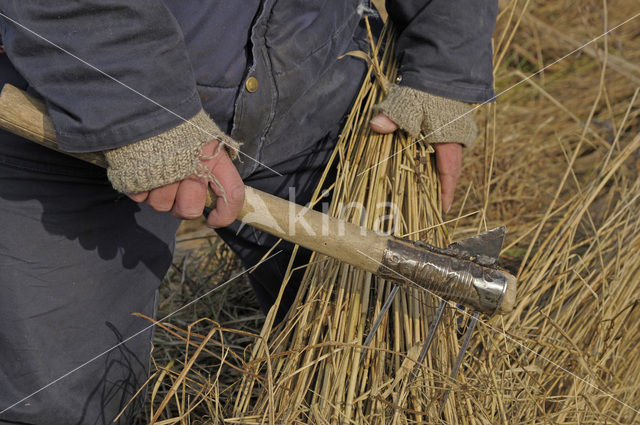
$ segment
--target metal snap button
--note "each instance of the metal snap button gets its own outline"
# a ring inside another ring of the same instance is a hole
[[[257,91],[258,87],[258,81],[255,77],[251,77],[246,80],[245,86],[248,92],[253,93]]]

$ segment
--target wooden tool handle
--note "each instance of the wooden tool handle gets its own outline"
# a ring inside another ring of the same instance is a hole
[[[245,186],[245,201],[238,219],[254,227],[286,240],[360,268],[373,274],[382,274],[381,264],[389,246],[390,236],[378,234],[362,227],[348,223],[255,189]],[[59,151],[53,124],[42,101],[8,84],[3,87],[0,96],[0,127],[51,149]],[[505,283],[504,296],[499,304],[482,311],[504,313],[512,310],[515,300],[516,281],[509,273],[499,271]],[[102,167],[107,165],[101,153],[66,153],[75,157]],[[216,198],[210,190],[206,206],[215,206]],[[426,289],[442,286],[441,282],[431,286],[427,281],[418,284]],[[457,295],[442,291],[450,296],[454,301]],[[467,278],[463,276],[459,281],[466,282]],[[471,303],[477,308],[481,303]],[[399,277],[393,280],[402,281]]]
[[[374,273],[380,265],[375,261],[381,259],[388,237],[373,232],[350,223],[343,222],[329,216],[246,186],[245,202],[238,219],[259,229],[312,250],[341,260]],[[41,100],[7,83],[0,94],[0,127],[51,149],[59,151],[53,124],[48,114],[46,106]],[[65,153],[104,168],[107,164],[102,154],[96,153]],[[210,191],[206,206],[215,207],[216,196]]]

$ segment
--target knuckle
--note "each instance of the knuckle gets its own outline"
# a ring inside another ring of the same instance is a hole
[[[243,183],[237,183],[232,186],[229,191],[230,195],[231,198],[236,201],[240,201],[244,200],[245,194],[245,187]]]
[[[441,175],[445,178],[450,179],[455,181],[456,180],[461,176],[461,171],[459,170],[447,170],[445,171],[441,171]]]
[[[160,212],[167,212],[171,211],[172,207],[172,205],[167,203],[151,203],[150,205],[155,211]]]
[[[184,205],[180,205],[180,203],[176,203],[175,207],[173,208],[173,212],[181,218],[189,220],[198,218],[203,214],[204,207],[199,208],[199,207],[192,204]]]
[[[146,193],[133,193],[135,194],[130,194],[128,195],[130,199],[131,199],[135,202],[139,203],[145,201],[145,200],[147,197]]]
[[[231,224],[235,221],[235,215],[231,214],[227,211],[221,211],[220,209],[216,209],[208,216],[207,221],[208,226],[213,228],[217,228],[229,226]]]
[[[215,226],[218,227],[225,227],[231,225],[234,221],[234,219],[233,218],[223,217],[225,218],[219,217],[218,218],[215,222]]]
[[[190,211],[186,211],[181,213],[180,215],[185,219],[191,220],[199,217],[202,215],[202,211],[196,211],[192,210]]]

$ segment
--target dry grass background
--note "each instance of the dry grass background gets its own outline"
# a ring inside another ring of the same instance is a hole
[[[314,423],[606,424],[640,424],[640,199],[640,94],[640,17],[528,80],[522,79],[640,12],[638,0],[604,1],[551,1],[503,0],[494,39],[497,93],[519,84],[499,97],[498,102],[475,112],[483,132],[466,157],[451,218],[463,217],[431,231],[413,234],[436,243],[462,238],[505,223],[509,229],[503,253],[503,264],[519,276],[518,306],[513,314],[486,319],[479,325],[456,382],[447,380],[468,315],[450,306],[418,379],[407,381],[434,304],[426,295],[403,290],[363,367],[359,363],[360,343],[389,287],[354,270],[317,257],[309,270],[289,325],[273,329],[251,301],[250,288],[242,278],[178,314],[156,333],[155,372],[148,387],[149,408],[144,423],[156,416],[156,424],[237,423]],[[384,154],[400,148],[406,139],[375,138],[375,148],[357,152],[344,147],[337,155],[345,172],[334,188],[334,199],[357,199],[375,205],[380,199],[397,201],[406,215],[397,232],[406,234],[438,223],[431,162],[416,167],[415,154],[429,155],[423,148],[389,161],[365,181],[354,178],[354,170]],[[180,254],[162,290],[161,317],[239,272],[237,263],[217,239],[187,229],[178,245]],[[442,417],[437,414],[438,402],[447,384],[453,388]],[[366,122],[366,116],[357,116],[354,121]]]

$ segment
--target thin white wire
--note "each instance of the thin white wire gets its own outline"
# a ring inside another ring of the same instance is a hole
[[[8,20],[58,49],[99,73],[124,87],[164,110],[213,138],[212,139],[217,137],[203,128],[197,125],[154,100],[100,69],[69,51],[52,41],[44,37],[27,27],[1,12],[0,11],[0,16]],[[224,140],[217,139],[227,147],[248,158],[276,174],[282,177],[282,174],[243,152],[237,148],[228,144]]]
[[[119,343],[97,355],[84,363],[69,371],[63,375],[57,378],[46,385],[17,401],[0,412],[1,415],[18,405],[48,388],[84,367],[143,333],[156,326],[155,322],[127,338]],[[165,321],[169,318],[200,300],[221,289],[239,277],[249,272],[270,259],[282,252],[281,250],[260,261],[250,268],[245,270],[242,272],[237,274],[226,281],[167,315],[158,321],[159,323]]]
[[[423,140],[441,129],[471,113],[475,110],[489,103],[556,64],[622,26],[640,16],[638,13],[595,38],[570,52],[522,80],[499,93],[495,96],[471,109],[465,113],[436,129],[399,151],[375,164],[358,174],[358,176],[386,161],[392,158],[414,144]],[[38,34],[15,20],[0,12],[1,16],[69,55],[98,72],[163,109],[182,120],[192,125],[210,136],[214,136],[186,119],[91,64],[82,59],[53,42]],[[635,412],[640,413],[637,409],[620,400],[611,394],[603,390],[542,355],[537,353],[504,332],[479,319],[479,322],[520,346],[526,350],[546,361],[554,366]],[[2,414],[24,401],[42,391],[104,355],[154,326],[153,324],[131,336],[125,340],[88,361],[10,406],[0,412]],[[168,318],[197,301],[219,289],[238,277],[248,272],[246,270],[168,315],[162,321]],[[230,147],[280,176],[281,174],[266,165],[242,152],[235,147]],[[254,268],[281,252],[281,250],[255,265]],[[375,262],[381,263],[358,250],[358,252]],[[471,317],[470,313],[458,308],[460,312]],[[441,299],[438,295],[427,290],[431,294]]]
[[[472,108],[468,111],[434,130],[400,150],[380,161],[356,175],[359,176],[373,168],[401,153],[405,150],[417,143],[419,143],[445,127],[472,113],[472,112],[485,105],[492,102],[501,96],[531,79],[545,70],[579,51],[615,30],[640,16],[640,12],[614,27],[588,42],[570,52],[553,62],[513,85],[504,90],[493,97],[480,104]]]
[[[522,348],[547,362],[560,370],[584,383],[617,402],[628,408],[636,413],[640,414],[640,410],[631,406],[630,405],[615,397],[614,395],[603,390],[548,358],[540,354],[529,348],[521,342],[510,336],[502,330],[496,328],[479,318],[478,317],[478,322],[516,344]],[[359,250],[356,250],[361,254],[381,266],[399,276],[402,280],[406,280],[419,287],[440,300],[444,300],[444,298],[411,280],[406,277],[401,275],[365,253]],[[463,309],[455,306],[457,310],[468,317],[473,318],[474,316]]]

